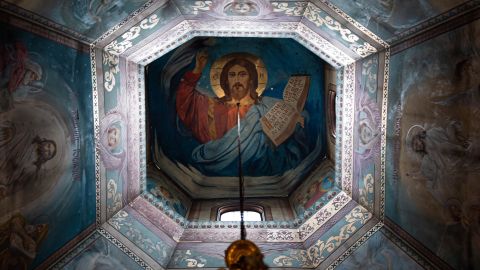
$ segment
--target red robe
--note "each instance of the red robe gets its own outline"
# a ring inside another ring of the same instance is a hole
[[[196,139],[202,143],[206,143],[212,140],[220,138],[233,127],[237,125],[237,106],[234,104],[223,103],[213,98],[204,95],[195,90],[196,85],[202,74],[196,74],[192,72],[187,72],[181,80],[177,91],[176,102],[176,108],[178,116],[185,125],[193,134]],[[240,118],[244,117],[250,108],[252,104],[248,104],[240,106]]]

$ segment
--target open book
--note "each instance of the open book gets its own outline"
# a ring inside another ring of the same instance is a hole
[[[269,137],[277,147],[293,134],[297,121],[303,128],[304,120],[300,114],[303,110],[308,93],[310,82],[310,76],[301,75],[303,76],[291,76],[283,92],[283,101],[278,102],[260,119],[264,133]]]

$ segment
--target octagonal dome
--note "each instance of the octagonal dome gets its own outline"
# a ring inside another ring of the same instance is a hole
[[[211,83],[220,72],[207,72],[211,65],[222,67],[221,61],[233,54],[245,56],[255,67],[246,72],[249,77],[257,69],[257,80],[266,88],[249,95],[252,101],[242,114],[240,105],[240,125],[243,129],[257,132],[257,137],[246,136],[242,142],[246,150],[241,154],[244,160],[249,203],[264,209],[264,222],[247,222],[247,237],[267,250],[267,264],[280,266],[285,255],[299,267],[322,267],[333,263],[366,233],[374,233],[381,225],[370,211],[379,213],[383,210],[380,183],[373,183],[373,177],[360,181],[353,178],[353,141],[351,135],[355,120],[353,113],[355,89],[355,61],[381,49],[386,44],[370,32],[363,32],[351,24],[342,25],[339,21],[330,21],[335,9],[322,5],[288,3],[277,8],[266,2],[259,6],[260,13],[232,16],[214,6],[202,9],[199,2],[190,2],[179,11],[169,2],[150,6],[141,14],[144,18],[99,41],[91,54],[97,61],[95,72],[103,77],[103,102],[108,105],[110,97],[118,100],[112,111],[126,107],[140,109],[137,116],[130,109],[126,125],[117,129],[127,131],[128,175],[107,181],[117,188],[108,192],[100,220],[106,220],[104,232],[129,244],[145,262],[155,267],[182,268],[192,259],[204,258],[209,267],[220,267],[223,263],[220,255],[227,244],[237,238],[238,223],[217,221],[219,210],[236,204],[232,197],[238,197],[235,146],[227,140],[235,141],[235,113],[228,121],[228,100],[214,94],[227,88],[223,82]],[[294,75],[309,75],[305,104],[297,104],[297,118],[292,120],[290,134],[279,143],[267,133],[261,119],[278,103],[282,104],[287,81]],[[380,82],[383,68],[377,64],[389,55],[382,53],[373,57],[372,66],[360,67],[362,76]],[[147,236],[170,252],[154,255],[155,249],[142,250],[143,237]],[[312,258],[307,255],[333,239],[333,234],[341,238],[333,247]],[[379,147],[380,135],[377,131],[365,138],[371,143],[359,147],[373,149]],[[212,59],[199,72],[197,63],[206,50]],[[196,102],[206,102],[201,107],[184,101],[192,93],[196,94]],[[114,198],[134,200],[119,211],[123,203]],[[128,226],[135,226],[142,236],[129,233]],[[233,122],[220,129],[220,121]],[[377,164],[380,158],[376,154],[370,162]],[[225,115],[215,116],[218,110],[226,110]],[[104,130],[111,122],[101,121]],[[207,119],[201,128],[202,122],[195,117]],[[230,151],[230,156],[223,157],[225,150]],[[215,162],[207,163],[216,155]]]
[[[246,223],[247,237],[261,248],[267,264],[273,268],[299,269],[352,267],[374,263],[445,268],[475,268],[475,227],[477,172],[475,163],[477,126],[469,122],[478,104],[477,56],[478,4],[474,1],[426,1],[412,10],[412,3],[380,3],[360,1],[241,1],[221,0],[129,1],[66,1],[50,0],[40,4],[10,0],[0,2],[6,36],[19,38],[1,45],[1,70],[4,96],[12,94],[14,107],[5,110],[35,112],[19,103],[27,99],[36,104],[49,104],[56,113],[52,118],[66,120],[59,134],[36,123],[43,115],[31,118],[0,112],[1,147],[11,147],[8,158],[21,149],[11,139],[22,121],[31,121],[37,135],[65,134],[64,138],[52,137],[58,158],[74,156],[60,168],[42,167],[49,174],[54,171],[62,175],[39,183],[42,200],[26,198],[22,184],[12,190],[9,183],[1,182],[2,227],[14,229],[1,232],[10,243],[8,260],[30,256],[25,262],[43,268],[64,255],[54,267],[74,268],[87,262],[106,262],[119,267],[118,260],[133,268],[160,269],[211,268],[223,267],[223,250],[239,236],[238,222],[218,221],[220,214],[238,208],[235,105],[239,101],[243,167],[247,182],[247,209],[261,212],[263,221]],[[287,97],[293,93],[286,84],[292,77],[308,86],[295,92],[307,99],[293,105],[293,117],[278,118],[278,107],[291,108]],[[88,90],[87,45],[91,44],[92,92]],[[438,165],[446,160],[468,164],[466,170]],[[201,76],[195,66],[208,50],[208,59]],[[254,64],[254,69],[242,64],[225,64],[235,57]],[[456,155],[440,147],[431,149],[437,139],[455,150]],[[20,239],[34,238],[36,246],[23,249]],[[93,124],[89,122],[89,97],[93,95]],[[278,138],[271,131],[285,126],[288,131]],[[124,19],[92,43],[106,28]],[[43,229],[37,237],[29,224]],[[89,162],[95,162],[95,182],[91,182],[93,169]],[[222,70],[236,78],[221,78]],[[88,133],[94,129],[95,148]],[[341,262],[360,246],[345,264]],[[448,182],[440,174],[452,175]],[[93,206],[92,196],[96,198],[96,212]],[[187,101],[193,92],[195,102]],[[62,225],[69,230],[55,230]],[[235,94],[222,96],[227,90]]]

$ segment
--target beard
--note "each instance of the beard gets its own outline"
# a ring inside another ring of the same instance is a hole
[[[240,83],[237,83],[233,85],[231,89],[231,96],[236,100],[240,100],[245,97],[248,93],[249,92],[247,87]]]

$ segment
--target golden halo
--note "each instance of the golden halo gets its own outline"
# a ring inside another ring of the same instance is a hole
[[[223,90],[220,83],[220,76],[223,69],[226,64],[231,60],[235,58],[245,59],[251,62],[255,65],[257,71],[258,79],[258,85],[256,91],[259,96],[261,96],[266,87],[267,82],[268,78],[267,70],[262,60],[258,57],[252,54],[248,53],[232,53],[223,56],[217,59],[212,65],[210,71],[210,78],[211,86],[216,96],[220,98],[226,95]]]

